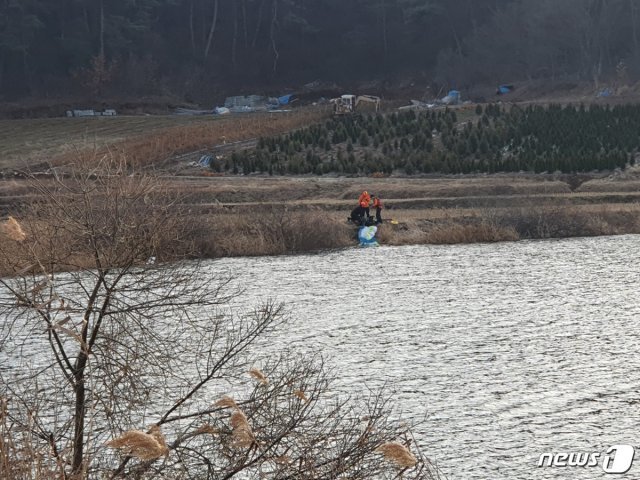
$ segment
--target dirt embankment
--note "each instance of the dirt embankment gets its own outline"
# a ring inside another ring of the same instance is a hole
[[[360,192],[365,189],[380,196],[386,204],[382,214],[386,222],[379,227],[379,239],[384,245],[439,244],[505,241],[523,239],[640,233],[640,180],[632,178],[592,178],[572,190],[570,182],[551,176],[529,175],[496,175],[492,176],[435,178],[368,178],[232,177],[167,177],[162,195],[180,199],[177,205],[193,233],[190,255],[206,258],[229,256],[289,254],[355,246],[357,227],[346,222]],[[20,215],[21,206],[32,201],[36,196],[25,180],[0,182],[1,207],[4,214]]]

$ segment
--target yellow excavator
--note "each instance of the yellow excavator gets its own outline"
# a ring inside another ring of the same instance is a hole
[[[374,103],[375,107],[375,112],[379,111],[381,99],[378,96],[364,95],[357,96],[352,94],[346,94],[330,100],[333,106],[334,115],[347,115],[355,113],[359,104],[362,102]]]

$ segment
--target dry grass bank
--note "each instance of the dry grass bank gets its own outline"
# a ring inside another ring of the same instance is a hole
[[[384,224],[381,229],[380,234],[382,243],[394,245],[417,244],[443,244],[509,241],[524,239],[537,239],[626,234],[640,234],[640,204],[560,206],[538,206],[534,204],[526,207],[507,207],[496,209],[439,209],[431,211],[395,211],[394,217],[401,220],[398,225]]]
[[[198,256],[210,258],[229,256],[247,256],[293,254],[348,247],[354,245],[353,230],[345,221],[340,222],[334,218],[310,214],[306,212],[289,212],[283,209],[273,209],[250,215],[235,213],[221,213],[195,217],[198,224],[194,241],[194,248]]]
[[[380,226],[378,236],[382,245],[450,244],[511,241],[527,239],[556,238],[640,233],[640,204],[628,205],[593,205],[569,207],[540,207],[489,209],[449,209],[394,211],[392,216],[398,220],[397,225],[387,222]],[[193,258],[215,258],[233,256],[253,256],[307,253],[357,246],[357,227],[348,223],[343,212],[327,212],[316,208],[303,211],[290,211],[284,208],[256,209],[253,214],[219,209],[214,213],[183,216],[168,228],[191,231],[191,242],[177,244],[167,243],[159,247],[171,256],[185,256]],[[82,253],[73,254],[74,240],[70,238],[66,242],[58,236],[58,240],[68,245],[68,264],[80,267],[91,264],[91,259],[82,257]],[[30,219],[19,219],[27,237],[32,236],[32,230],[43,231]],[[0,262],[0,276],[13,272]],[[9,233],[4,229],[0,233],[0,242]],[[11,257],[5,241],[4,253]],[[46,243],[38,243],[38,248],[47,248]]]
[[[640,204],[627,205],[592,205],[565,207],[540,207],[533,205],[527,207],[491,209],[398,210],[384,214],[388,220],[393,217],[398,223],[387,222],[380,226],[378,235],[381,245],[449,244],[512,241],[523,239],[557,238],[640,233]],[[343,212],[328,212],[315,208],[299,211],[292,211],[271,207],[267,210],[255,210],[253,215],[221,209],[220,213],[199,216],[197,220],[200,226],[194,246],[199,256],[208,257],[301,253],[356,246],[357,227],[348,223]]]
[[[311,215],[305,212],[291,212],[275,208],[256,216],[248,216],[244,214],[223,212],[206,215],[172,215],[161,240],[153,246],[153,255],[161,262],[176,258],[215,258],[233,256],[255,256],[306,253],[353,246],[355,242],[355,228],[342,221],[330,217]],[[66,230],[61,232],[55,225],[43,218],[26,215],[9,217],[0,224],[0,276],[11,276],[20,271],[27,271],[37,266],[31,264],[29,259],[52,249],[60,254],[59,264],[53,270],[78,270],[89,268],[95,260],[90,249],[83,242],[83,238],[76,237]],[[186,236],[191,240],[171,240]],[[181,232],[181,235],[172,235],[172,232]]]
[[[386,206],[382,217],[396,220],[398,224],[384,223],[379,230],[380,243],[387,245],[442,244],[507,241],[524,239],[640,233],[640,197],[633,190],[634,180],[619,192],[577,191],[563,193],[566,183],[555,180],[526,177],[519,178],[497,176],[493,177],[424,179],[390,178],[385,179],[309,177],[305,178],[236,177],[232,178],[165,178],[159,197],[147,195],[139,201],[153,204],[167,198],[181,198],[175,210],[180,212],[179,219],[172,228],[192,232],[189,242],[178,245],[164,244],[163,249],[175,256],[210,258],[229,256],[290,254],[356,246],[356,227],[347,223],[347,217],[355,202],[356,193],[366,189],[382,195]],[[0,206],[6,219],[9,214],[21,219],[22,206],[31,204],[37,196],[25,180],[5,180],[0,183]],[[498,191],[506,194],[477,196],[478,192]],[[83,258],[72,258],[74,264],[84,265]],[[54,183],[54,179],[42,179],[44,186]],[[23,222],[28,234],[32,219]],[[72,239],[63,241],[72,248]],[[385,197],[384,191],[398,198]]]

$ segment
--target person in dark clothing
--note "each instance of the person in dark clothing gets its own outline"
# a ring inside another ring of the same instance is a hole
[[[360,225],[364,225],[365,224],[366,212],[364,208],[359,205],[351,212],[350,219],[352,222]]]
[[[376,209],[376,224],[380,224],[384,222],[383,221],[381,215],[381,211],[383,207],[383,205],[379,197],[375,195],[372,195],[373,201],[372,207]]]

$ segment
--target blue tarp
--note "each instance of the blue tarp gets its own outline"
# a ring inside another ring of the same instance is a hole
[[[500,85],[498,88],[496,93],[499,95],[502,94],[506,94],[511,92],[514,90],[514,86],[512,85]]]
[[[198,160],[198,165],[202,166],[203,167],[210,167],[212,160],[213,160],[211,156],[207,155],[202,155],[199,161]]]
[[[281,105],[288,105],[291,100],[291,99],[293,96],[293,94],[290,94],[286,95],[278,97],[278,104]]]

